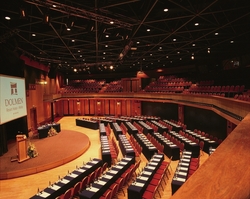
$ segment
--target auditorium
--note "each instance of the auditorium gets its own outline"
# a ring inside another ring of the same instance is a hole
[[[210,1],[204,0],[185,1],[181,0],[94,0],[90,1],[70,0],[9,0],[0,2],[0,181],[0,199],[14,198],[19,199],[132,199],[136,198],[147,199],[250,199],[250,80],[250,23],[249,0]]]

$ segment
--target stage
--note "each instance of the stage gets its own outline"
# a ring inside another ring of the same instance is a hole
[[[17,161],[11,161],[11,158],[15,157],[17,153],[16,150],[16,145],[15,141],[8,144],[8,152],[1,156],[0,157],[0,180],[14,178],[34,174],[57,167],[64,164],[69,162],[75,159],[81,155],[89,148],[90,144],[89,137],[82,133],[76,131],[68,130],[62,130],[60,133],[54,136],[41,139],[31,138],[29,141],[34,144],[38,153],[38,157],[32,158],[20,163]]]

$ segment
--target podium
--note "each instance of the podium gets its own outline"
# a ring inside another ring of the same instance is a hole
[[[27,139],[26,135],[22,134],[20,135],[16,135],[16,139],[17,153],[17,159],[19,163],[24,161],[30,158],[29,157],[27,154]]]

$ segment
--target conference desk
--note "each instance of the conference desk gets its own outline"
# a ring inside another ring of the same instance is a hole
[[[218,143],[217,142],[206,137],[198,134],[194,132],[193,132],[190,130],[186,130],[185,132],[199,140],[199,142],[201,141],[205,142],[204,143],[203,151],[209,154],[209,149],[210,147],[215,148],[219,147],[218,146]]]
[[[56,182],[44,189],[45,190],[40,191],[35,195],[30,198],[31,199],[45,199],[43,198],[50,199],[54,199],[59,196],[63,194],[67,190],[73,187],[76,183],[80,181],[86,176],[87,176],[94,171],[99,167],[101,167],[103,164],[102,160],[94,158],[94,159],[88,162],[84,165],[75,170],[64,177],[60,179]]]
[[[180,158],[180,148],[175,144],[169,140],[159,133],[154,133],[152,134],[156,139],[156,140],[160,142],[160,143],[164,145],[164,154],[169,158],[173,157],[172,158],[172,160],[179,160]]]
[[[183,143],[184,143],[184,149],[188,150],[186,151],[191,151],[192,153],[192,157],[197,158],[199,157],[200,153],[200,146],[196,143],[179,134],[174,131],[171,131],[167,133],[171,135],[172,136],[173,136]]]
[[[172,126],[172,131],[180,132],[178,131],[182,130],[184,130],[182,129],[184,128],[179,125],[172,122],[168,120],[162,120],[166,123],[167,123]]]
[[[164,155],[162,154],[155,154],[150,160],[148,164],[144,167],[142,172],[138,175],[133,183],[129,186],[127,190],[128,192],[128,199],[141,199],[147,187],[154,175],[157,170],[160,166],[162,162],[164,159]]]
[[[138,129],[130,122],[126,122],[124,123],[127,128],[129,134],[132,135],[137,134],[138,133]]]
[[[172,178],[171,185],[172,191],[172,195],[186,182],[189,170],[189,166],[191,161],[192,156],[192,152],[188,151],[183,151],[182,157],[181,157],[176,169],[175,174],[174,172],[174,177]]]
[[[61,130],[60,125],[60,123],[52,123],[50,124],[44,125],[37,128],[39,136],[39,140],[40,139],[48,137],[48,133],[51,128],[54,128],[58,134]]]
[[[113,122],[111,126],[113,131],[117,141],[118,139],[118,135],[123,134],[121,129],[118,123],[114,122],[114,124]]]
[[[102,136],[100,137],[101,147],[101,153],[103,162],[106,162],[108,165],[110,167],[112,163],[111,153],[110,148],[109,141],[107,136]]]
[[[149,125],[142,121],[138,121],[138,124],[143,127],[143,132],[146,136],[148,133],[151,134],[154,132],[153,127],[152,129]]]
[[[100,136],[106,136],[107,135],[106,132],[105,124],[103,123],[99,123],[99,132]]]
[[[77,119],[76,120],[76,124],[77,126],[81,126],[83,127],[92,129],[97,130],[99,127],[99,122],[95,121],[89,120],[79,118]]]
[[[124,157],[125,156],[135,157],[135,153],[133,148],[125,135],[120,135],[118,136],[119,146],[121,151]],[[133,164],[135,163],[134,161]]]
[[[142,148],[142,152],[147,159],[148,160],[150,160],[153,156],[154,154],[158,153],[158,151],[156,147],[150,142],[144,134],[135,134],[135,138]]]
[[[91,187],[88,187],[80,192],[79,195],[80,199],[96,199],[100,198],[117,179],[131,166],[134,158],[127,156],[129,157],[125,157],[119,162],[117,164],[113,166],[104,174],[97,180],[92,183]]]
[[[158,127],[158,132],[162,134],[165,132],[168,132],[169,130],[167,127],[154,120],[152,120],[151,123],[152,123]]]

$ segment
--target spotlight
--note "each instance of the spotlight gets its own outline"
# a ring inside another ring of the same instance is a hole
[[[26,12],[27,11],[23,8],[20,8],[20,18],[25,19],[27,17]]]
[[[44,18],[43,21],[45,24],[49,24],[51,19],[50,18],[49,14],[44,14]]]

